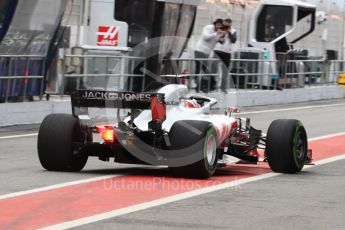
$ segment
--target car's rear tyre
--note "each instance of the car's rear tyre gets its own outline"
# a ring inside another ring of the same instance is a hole
[[[303,125],[300,121],[296,120],[289,120],[283,119],[281,120],[276,120],[272,122],[268,130],[267,137],[266,150],[266,154],[267,160],[271,169],[275,172],[284,173],[296,173],[302,170],[303,167],[306,160],[308,148],[307,134]]]
[[[68,114],[51,114],[44,119],[39,130],[37,148],[38,146],[38,154],[41,165],[46,169],[52,171],[68,171],[73,172],[82,170],[87,162],[88,157],[80,153],[74,144],[82,142],[82,136],[80,130],[80,125],[78,119]]]
[[[178,150],[182,154],[193,154],[195,155],[191,158],[196,160],[184,166],[182,161],[181,166],[175,167],[171,167],[170,169],[174,176],[182,177],[195,178],[207,178],[212,176],[216,170],[218,157],[218,153],[217,149],[218,145],[218,141],[216,131],[212,124],[208,122],[200,121],[177,121],[172,127],[170,131],[170,138],[173,148]]]

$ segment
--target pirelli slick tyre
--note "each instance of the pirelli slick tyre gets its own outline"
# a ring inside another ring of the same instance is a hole
[[[274,172],[285,173],[296,173],[301,171],[304,166],[306,160],[308,148],[307,134],[303,125],[300,121],[296,120],[274,120],[271,124],[268,130],[267,136],[266,151],[266,155],[268,163],[270,167]]]
[[[68,114],[51,114],[44,119],[39,130],[37,146],[38,148],[38,155],[41,165],[46,169],[52,171],[66,171],[73,172],[82,170],[87,162],[88,157],[79,153],[78,152],[75,147],[75,143],[81,142],[81,136],[80,127],[78,119]]]
[[[218,141],[216,131],[212,124],[208,122],[200,121],[177,121],[172,127],[170,131],[170,138],[173,148],[178,150],[182,154],[194,154],[196,160],[190,164],[186,165],[182,165],[179,167],[171,167],[170,170],[174,175],[179,177],[196,178],[207,178],[212,176],[215,172],[217,164],[218,157],[218,153],[217,149],[218,145]]]

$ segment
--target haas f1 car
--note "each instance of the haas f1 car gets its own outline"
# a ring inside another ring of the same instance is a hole
[[[250,119],[234,117],[230,109],[224,115],[212,114],[211,108],[217,103],[216,99],[198,95],[188,95],[188,88],[182,85],[167,85],[156,90],[141,93],[82,90],[77,91],[71,98],[73,114],[52,114],[47,116],[41,124],[38,137],[38,156],[43,167],[48,170],[59,171],[79,171],[83,169],[89,157],[97,157],[105,162],[111,159],[119,163],[168,166],[173,175],[185,177],[207,178],[213,175],[225,156],[234,156],[243,162],[256,164],[259,160],[259,150],[263,148],[265,160],[273,171],[283,173],[295,173],[301,171],[304,165],[311,162],[311,151],[308,151],[307,134],[301,122],[297,120],[276,120],[272,122],[266,135],[250,125]],[[114,122],[99,123],[90,118],[89,112],[90,108],[112,109],[115,118]]]

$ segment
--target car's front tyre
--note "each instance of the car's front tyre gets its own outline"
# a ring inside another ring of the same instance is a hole
[[[276,120],[272,122],[268,130],[267,137],[266,150],[266,154],[267,160],[271,169],[275,172],[284,173],[296,173],[302,170],[304,166],[307,157],[308,145],[306,130],[301,122],[297,120],[292,120],[283,119],[279,120]]]

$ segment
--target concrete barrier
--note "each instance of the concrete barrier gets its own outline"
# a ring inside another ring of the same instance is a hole
[[[340,99],[345,97],[341,88],[337,86],[324,86],[322,87],[316,87],[304,88],[281,90],[283,91],[270,90],[240,91],[231,91],[227,94],[221,93],[210,93],[209,96],[218,99],[219,102],[218,105],[219,108],[225,108],[230,106],[245,107],[267,105],[292,104],[290,103],[306,102],[322,100]]]
[[[269,105],[288,104],[300,102],[305,102],[323,100],[339,99],[344,98],[344,96],[342,88],[337,86],[325,86],[321,87],[316,87],[296,89],[291,89],[280,91],[271,90],[267,91],[261,91],[257,90],[249,91],[240,90],[236,91],[231,91],[227,94],[221,93],[209,93],[208,96],[218,99],[218,103],[217,107],[222,109],[231,106],[244,107],[264,105]],[[71,106],[70,101],[66,100],[63,101],[59,100],[54,101],[27,102],[21,103],[12,103],[0,104],[0,127],[7,126],[27,124],[38,124],[43,120],[45,116],[51,113],[71,113]]]
[[[0,104],[0,127],[7,126],[27,124],[36,124],[41,123],[45,116],[51,113],[71,113],[71,106],[70,101],[40,101],[38,102],[11,103]]]

